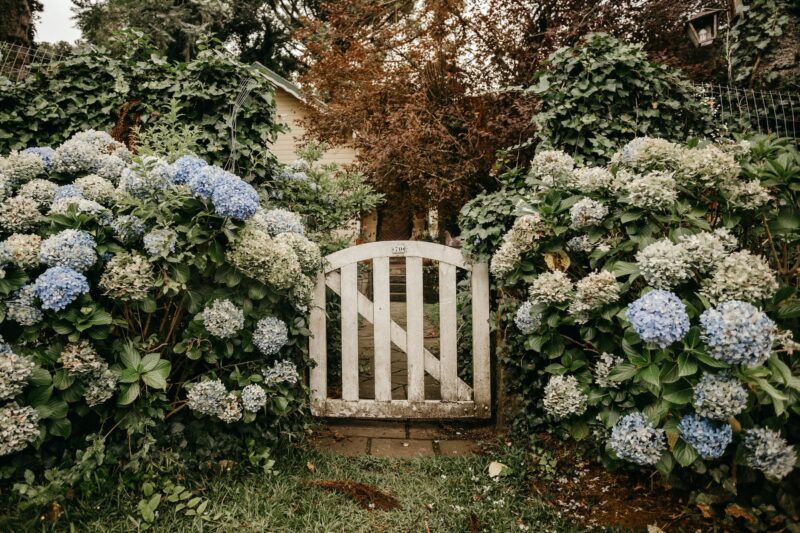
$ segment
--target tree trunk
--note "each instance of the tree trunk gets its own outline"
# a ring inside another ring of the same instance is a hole
[[[0,41],[4,41],[13,43],[24,46],[31,46],[30,36],[33,22],[28,0],[0,0]]]

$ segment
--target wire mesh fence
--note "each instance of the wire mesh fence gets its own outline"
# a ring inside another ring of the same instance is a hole
[[[800,94],[782,91],[767,91],[734,87],[716,84],[699,84],[698,89],[698,96],[712,106],[717,117],[729,130],[758,132],[797,139],[800,131]]]
[[[20,82],[26,77],[32,67],[60,60],[64,57],[65,53],[42,47],[32,48],[13,43],[0,41],[0,77],[3,77],[14,82]]]

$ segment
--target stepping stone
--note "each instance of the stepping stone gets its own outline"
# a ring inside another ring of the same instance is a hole
[[[439,440],[439,450],[441,455],[450,457],[459,456],[465,456],[472,455],[479,451],[479,449],[476,443],[472,441],[462,440]]]
[[[316,449],[323,451],[327,451],[344,456],[357,456],[366,455],[368,439],[367,437],[357,437],[346,437],[339,439],[332,437],[323,437],[316,440],[315,445]]]
[[[431,440],[396,439],[374,438],[372,442],[370,454],[377,457],[401,458],[430,457],[435,456]]]

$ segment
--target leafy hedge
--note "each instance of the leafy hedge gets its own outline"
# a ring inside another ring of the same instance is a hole
[[[303,235],[305,227],[297,214],[260,203],[258,191],[238,177],[191,155],[170,163],[154,156],[136,156],[105,133],[89,131],[78,133],[56,149],[36,148],[0,157],[0,234],[0,263],[2,267],[0,317],[0,450],[3,479],[20,480],[15,489],[33,505],[63,498],[65,488],[109,465],[135,465],[154,457],[153,440],[191,447],[198,460],[237,450],[255,464],[270,468],[268,449],[280,436],[297,434],[304,426],[306,395],[300,377],[308,362],[306,317],[315,275],[321,265],[320,249]]]
[[[800,304],[797,269],[800,222],[796,192],[800,171],[800,155],[789,141],[763,138],[737,143],[677,145],[660,139],[638,138],[616,153],[608,167],[580,167],[564,152],[540,151],[525,176],[513,171],[503,191],[477,198],[462,211],[462,233],[474,240],[468,253],[492,254],[492,271],[502,299],[500,330],[507,339],[502,357],[508,365],[509,386],[519,398],[519,426],[546,424],[594,445],[610,468],[632,463],[655,468],[676,483],[689,482],[698,504],[744,501],[767,520],[797,522],[797,446],[800,439],[800,366],[792,333],[797,331]],[[500,195],[510,198],[526,197],[512,223],[502,207],[491,224],[492,213]],[[476,239],[493,238],[490,247],[475,248]],[[498,230],[505,234],[497,244]]]
[[[274,120],[273,90],[267,79],[251,66],[220,50],[207,48],[189,63],[173,63],[159,56],[141,39],[128,42],[129,52],[125,59],[114,58],[101,48],[77,47],[62,60],[39,66],[33,65],[26,79],[18,84],[0,80],[0,153],[32,146],[56,146],[77,132],[91,128],[110,131],[119,121],[128,128],[139,124],[144,131],[170,111],[172,106],[178,106],[184,123],[197,126],[197,154],[214,164],[225,165],[230,155],[230,114],[243,78],[252,78],[254,82],[252,91],[237,114],[235,168],[248,180],[260,181],[267,177],[274,160],[264,145],[274,139],[279,129]]]
[[[527,90],[540,99],[541,110],[532,118],[538,129],[536,138],[547,145],[559,147],[579,160],[596,161],[607,160],[620,145],[635,136],[678,138],[711,133],[713,124],[712,109],[702,101],[691,84],[676,71],[659,64],[651,63],[640,45],[628,43],[606,34],[589,34],[576,46],[559,50],[548,58],[548,68],[537,75],[536,83]]]

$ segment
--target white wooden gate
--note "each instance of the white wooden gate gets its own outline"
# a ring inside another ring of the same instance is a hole
[[[312,413],[317,416],[367,418],[487,418],[491,416],[491,393],[489,327],[489,284],[487,263],[467,263],[458,249],[421,241],[379,241],[348,248],[327,256],[324,271],[318,276],[310,319],[310,354],[316,364],[310,375]],[[456,268],[471,271],[473,385],[468,385],[457,376]],[[327,385],[326,314],[326,286],[341,296],[342,378],[341,399],[329,398]],[[439,261],[440,358],[424,348],[423,316],[423,258]],[[374,325],[374,399],[359,399],[359,361],[358,332],[359,315]],[[406,265],[406,291],[407,331],[392,320],[390,297],[390,261],[391,257],[404,257]],[[393,401],[391,386],[391,356],[392,344],[407,355],[407,399]],[[358,262],[372,260],[373,302],[358,290]],[[426,372],[439,382],[441,400],[425,399],[424,380]]]

